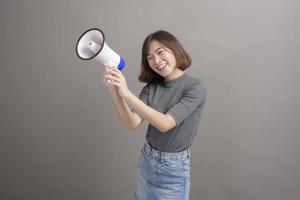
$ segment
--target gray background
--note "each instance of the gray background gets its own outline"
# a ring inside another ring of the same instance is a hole
[[[193,58],[193,66],[186,72],[201,79],[208,87],[208,96],[199,131],[192,148],[192,173],[191,200],[300,200],[300,108],[299,78],[300,74],[300,39],[299,14],[300,4],[298,0],[231,0],[153,1],[133,0],[129,1],[103,0],[68,1],[48,0],[2,0],[0,4],[0,43],[1,47],[0,102],[0,200],[65,200],[132,199],[134,194],[137,156],[144,142],[146,123],[132,133],[125,130],[118,121],[109,93],[102,82],[103,67],[95,62],[87,62],[77,59],[75,52],[75,44],[82,31],[92,27],[100,27],[106,34],[108,45],[125,58],[127,67],[124,73],[133,92],[138,94],[143,85],[137,81],[140,67],[141,45],[147,34],[159,29],[165,29],[175,34]]]

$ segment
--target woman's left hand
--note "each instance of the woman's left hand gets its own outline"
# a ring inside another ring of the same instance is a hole
[[[121,71],[116,68],[112,66],[106,66],[105,70],[104,81],[107,85],[109,85],[117,87],[119,95],[124,98],[125,97],[129,94],[130,91],[129,91],[126,80],[124,76]]]

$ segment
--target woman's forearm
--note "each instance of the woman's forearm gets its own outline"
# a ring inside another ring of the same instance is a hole
[[[172,116],[159,112],[147,105],[132,93],[131,94],[130,90],[126,96],[124,96],[125,101],[132,107],[133,107],[135,112],[142,118],[147,121],[152,125],[162,132],[165,132],[176,126],[176,123]]]
[[[116,90],[112,90],[110,91],[114,102],[115,108],[117,112],[119,118],[122,123],[128,130],[132,130],[139,126],[142,120],[141,119],[137,114],[131,111],[131,110],[124,99],[123,98],[119,96],[118,92]]]

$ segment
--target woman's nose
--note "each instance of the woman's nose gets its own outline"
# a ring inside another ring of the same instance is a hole
[[[161,61],[160,60],[159,56],[154,56],[154,63],[157,64]]]

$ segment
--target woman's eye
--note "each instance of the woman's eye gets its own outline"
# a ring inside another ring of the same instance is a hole
[[[154,57],[147,57],[147,60],[150,60]]]
[[[163,52],[164,51],[160,51],[159,50],[158,55],[161,55]]]

